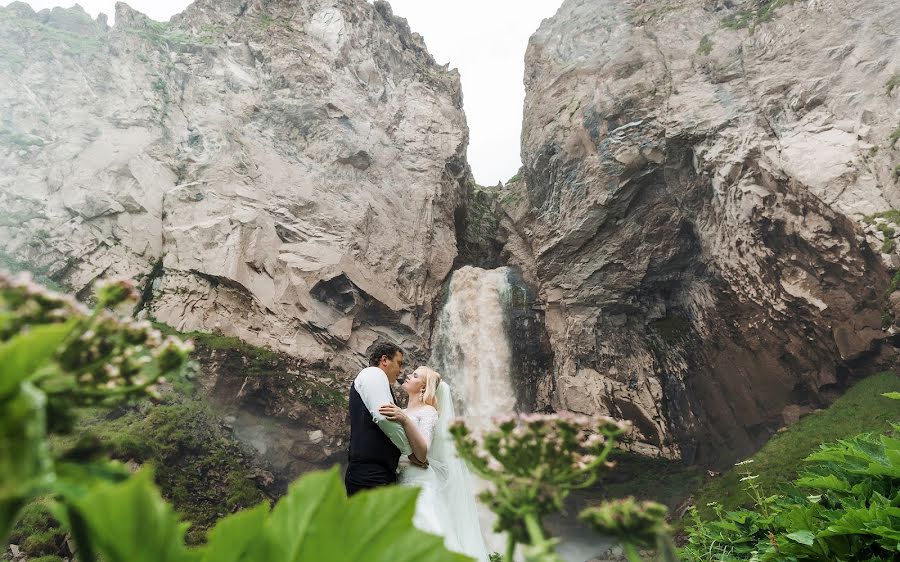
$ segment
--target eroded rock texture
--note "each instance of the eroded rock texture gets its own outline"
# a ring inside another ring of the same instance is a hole
[[[555,363],[554,375],[543,381],[537,404],[616,415],[636,422],[636,450],[716,464],[733,460],[762,444],[800,406],[825,404],[852,374],[867,369],[881,350],[883,299],[889,276],[884,264],[894,257],[877,255],[882,242],[864,237],[861,216],[900,206],[900,189],[892,172],[900,153],[889,138],[900,122],[900,87],[889,93],[886,83],[900,71],[900,5],[892,1],[711,1],[566,0],[554,18],[545,20],[531,40],[526,57],[526,100],[522,141],[524,176],[499,196],[505,208],[506,254],[541,291]]]
[[[361,354],[379,336],[386,336],[416,353],[426,347],[433,302],[457,257],[454,214],[464,193],[469,171],[464,159],[467,137],[458,73],[436,65],[419,37],[381,1],[371,5],[362,0],[228,1],[199,0],[167,24],[157,23],[118,3],[114,28],[90,19],[80,8],[35,12],[20,2],[0,10],[0,239],[7,260],[27,261],[64,285],[83,292],[98,276],[123,275],[148,281],[146,313],[183,331],[215,331],[292,354],[302,364],[351,372],[361,363]]]

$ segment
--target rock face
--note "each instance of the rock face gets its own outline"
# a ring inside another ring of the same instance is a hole
[[[381,1],[371,5],[362,0],[237,1],[199,0],[168,24],[157,23],[119,3],[112,29],[103,17],[94,22],[79,8],[35,12],[21,2],[0,9],[0,245],[6,261],[36,263],[44,274],[80,292],[99,276],[122,275],[145,280],[146,314],[181,330],[216,331],[294,355],[302,365],[352,371],[375,338],[385,335],[417,354],[427,343],[433,302],[457,257],[454,218],[470,176],[464,159],[467,137],[458,73],[436,65],[419,37]]]
[[[636,422],[636,451],[713,464],[733,461],[763,443],[798,405],[827,403],[852,375],[870,369],[882,355],[882,316],[892,254],[879,257],[882,242],[864,234],[862,216],[900,206],[900,190],[893,169],[900,161],[895,131],[900,121],[900,88],[885,87],[892,78],[900,82],[900,5],[891,0],[729,1],[566,0],[555,17],[544,21],[531,40],[526,57],[526,99],[522,140],[524,175],[503,192],[505,254],[541,292],[554,359],[554,375],[542,382],[537,405],[607,413]]]

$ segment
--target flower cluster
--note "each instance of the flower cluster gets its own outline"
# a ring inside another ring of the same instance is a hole
[[[638,502],[632,497],[627,497],[622,499],[606,502],[596,507],[588,508],[581,512],[578,518],[591,526],[593,530],[603,535],[614,537],[625,543],[630,543],[642,548],[651,548],[655,547],[660,536],[667,536],[669,529],[665,521],[668,508],[658,503],[650,501]]]
[[[628,424],[604,416],[584,416],[564,412],[556,414],[530,414],[500,417],[494,420],[496,428],[477,438],[463,421],[457,420],[450,428],[459,455],[468,462],[472,470],[495,485],[494,490],[484,492],[479,498],[498,516],[496,530],[510,532],[517,543],[534,544],[533,534],[527,527],[527,516],[541,517],[563,509],[563,502],[572,490],[587,487],[594,483],[602,470],[614,466],[606,459],[617,441],[628,429]]]
[[[89,315],[89,310],[72,297],[58,294],[50,291],[38,284],[33,282],[29,274],[24,274],[11,278],[0,273],[0,342],[5,342],[34,326],[63,323],[74,317],[83,317]]]
[[[48,359],[34,382],[49,396],[50,413],[68,411],[71,407],[114,402],[142,395],[158,397],[156,385],[165,381],[165,375],[177,371],[188,359],[191,345],[171,336],[166,338],[148,322],[140,322],[118,316],[110,309],[135,302],[139,295],[132,283],[124,280],[101,282],[95,287],[97,304],[92,311],[72,298],[54,293],[32,282],[27,275],[13,279],[0,275],[0,343],[18,334],[26,334],[43,326],[59,324],[70,326],[65,338]]]

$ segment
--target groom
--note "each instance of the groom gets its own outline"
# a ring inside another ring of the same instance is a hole
[[[349,497],[363,490],[396,483],[400,455],[411,455],[412,451],[403,427],[399,423],[388,420],[378,412],[380,406],[395,402],[390,385],[396,382],[403,365],[403,352],[397,345],[386,342],[378,342],[369,352],[369,366],[360,372],[351,386],[349,397],[349,413],[351,428],[349,451],[349,462],[345,477],[345,485]],[[411,462],[416,462],[415,457],[411,457]]]

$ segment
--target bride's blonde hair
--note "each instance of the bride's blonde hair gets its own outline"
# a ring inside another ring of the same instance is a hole
[[[436,371],[426,366],[420,367],[424,375],[426,384],[423,390],[422,397],[422,402],[436,408],[438,407],[436,393],[442,379],[441,375]]]

